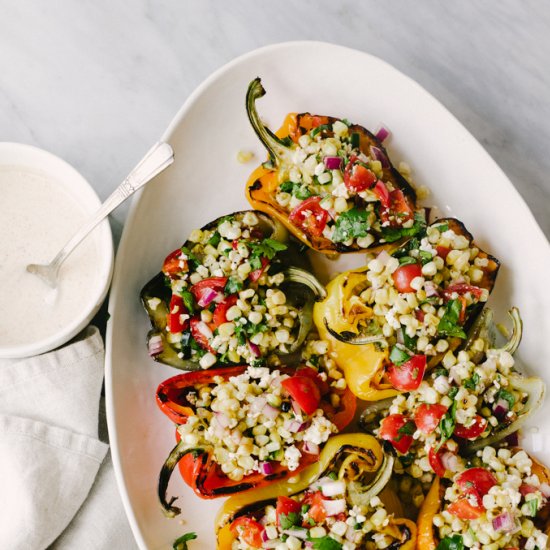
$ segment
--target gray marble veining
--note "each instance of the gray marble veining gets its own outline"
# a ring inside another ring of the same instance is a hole
[[[338,43],[377,55],[419,82],[445,104],[486,147],[528,202],[546,235],[550,237],[550,154],[550,71],[550,4],[536,1],[488,0],[482,3],[396,0],[381,3],[374,0],[281,0],[274,2],[251,0],[126,0],[119,2],[96,0],[41,2],[34,0],[0,1],[0,140],[31,143],[60,155],[81,171],[104,199],[146,149],[159,136],[187,96],[211,72],[238,55],[267,44],[288,40],[309,39]],[[127,207],[114,214],[115,233],[119,235]]]

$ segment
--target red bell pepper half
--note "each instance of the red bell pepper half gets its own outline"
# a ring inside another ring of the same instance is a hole
[[[190,449],[179,440],[179,434],[176,430],[177,445],[170,454],[161,471],[158,490],[161,503],[165,514],[171,517],[179,513],[179,509],[173,506],[174,499],[166,501],[166,491],[171,474],[178,463],[183,480],[202,498],[214,498],[233,494],[269,484],[289,476],[289,471],[277,462],[272,463],[273,468],[270,474],[255,472],[238,481],[229,479],[214,460],[211,450],[207,448]],[[157,403],[162,412],[177,424],[184,424],[189,416],[195,415],[195,408],[187,399],[187,395],[198,385],[213,384],[214,377],[220,376],[225,380],[243,373],[249,367],[245,365],[211,370],[190,372],[178,375],[167,380],[160,384],[157,391]],[[334,408],[331,404],[323,382],[316,375],[314,369],[304,368],[298,370],[300,375],[318,379],[321,398],[319,406],[340,431],[348,425],[355,415],[356,399],[349,389],[339,390],[340,404],[338,408]],[[303,453],[299,466],[292,473],[293,475],[317,460],[317,455],[313,454]],[[280,371],[291,376],[296,373],[295,369],[284,368]]]

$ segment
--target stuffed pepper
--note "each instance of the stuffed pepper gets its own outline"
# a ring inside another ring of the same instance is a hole
[[[318,461],[302,471],[293,483],[283,482],[249,493],[230,498],[219,512],[216,524],[219,550],[262,548],[291,549],[312,548],[341,549],[345,550],[382,548],[406,550],[415,548],[416,530],[414,523],[400,517],[399,504],[384,490],[390,476],[392,458],[385,455],[374,437],[364,434],[346,434],[331,438],[321,453]]]
[[[388,442],[397,456],[394,468],[401,498],[406,502],[418,506],[435,476],[450,478],[467,467],[468,457],[478,450],[513,436],[527,419],[542,403],[546,387],[540,378],[524,376],[518,372],[512,355],[520,341],[521,325],[518,311],[512,309],[511,314],[515,324],[513,337],[502,349],[488,348],[489,342],[481,338],[473,340],[470,346],[456,354],[448,351],[441,364],[424,379],[416,391],[395,397],[374,429],[379,438]],[[366,429],[373,429],[372,410],[367,409],[363,414],[362,423]]]
[[[550,480],[549,470],[519,448],[497,450],[489,446],[478,452],[466,469],[450,479],[436,479],[421,509],[418,521],[418,550],[462,549],[466,548],[482,550],[503,548],[508,549],[542,550],[548,548]]]
[[[216,364],[221,365],[262,363],[293,352],[299,348],[311,327],[312,306],[316,296],[324,294],[324,290],[311,274],[296,267],[301,261],[296,245],[288,242],[288,234],[282,225],[260,212],[246,211],[219,218],[202,229],[192,231],[188,241],[165,259],[161,272],[144,287],[140,296],[153,326],[148,336],[149,353],[156,360],[184,370],[206,369]]]
[[[211,498],[235,493],[263,485],[295,474],[318,459],[320,450],[332,434],[338,433],[348,425],[354,417],[356,405],[355,398],[346,387],[344,377],[334,378],[324,368],[323,361],[311,360],[318,356],[310,352],[308,361],[301,367],[270,370],[266,367],[238,366],[181,374],[162,383],[157,390],[157,401],[161,410],[177,425],[178,442],[163,467],[159,483],[159,493],[162,504],[168,515],[175,515],[175,509],[165,499],[166,488],[172,471],[178,463],[183,478],[201,498]],[[306,348],[319,350],[324,342],[311,340]],[[315,362],[319,368],[311,366]]]
[[[450,218],[437,221],[391,253],[383,250],[363,268],[340,274],[327,285],[327,298],[314,306],[314,320],[320,335],[332,342],[337,362],[344,371],[351,390],[361,399],[378,400],[418,388],[426,371],[435,367],[449,350],[454,350],[466,340],[468,331],[487,300],[494,285],[500,262],[475,246],[471,235],[459,221]]]
[[[280,131],[274,134],[263,124],[256,110],[255,101],[266,93],[258,77],[249,86],[246,101],[248,115],[253,128],[269,153],[269,160],[253,172],[247,184],[247,197],[252,206],[277,218],[298,238],[316,251],[329,254],[367,250],[387,243],[400,241],[417,233],[422,225],[422,218],[415,216],[415,190],[391,163],[381,141],[386,134],[385,129],[380,134],[380,139],[361,126],[332,117],[312,115],[308,113],[289,115]]]

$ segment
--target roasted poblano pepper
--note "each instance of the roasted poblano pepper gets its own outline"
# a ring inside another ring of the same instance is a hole
[[[271,355],[289,356],[300,347],[312,326],[312,310],[314,301],[324,294],[324,289],[309,272],[302,269],[308,265],[297,244],[289,241],[286,228],[262,212],[246,211],[222,217],[193,232],[186,243],[166,258],[161,272],[145,285],[141,292],[141,301],[149,316],[152,328],[148,335],[149,354],[157,361],[185,370],[208,368],[214,364],[222,365],[262,362]],[[263,339],[264,331],[275,331],[280,328],[288,333],[287,342],[280,343],[274,339]],[[277,291],[278,301],[270,310],[267,294]],[[254,310],[255,319],[250,315],[245,315],[238,305],[250,311]],[[277,322],[266,323],[265,313],[269,313]],[[234,310],[243,318],[235,317]]]
[[[246,106],[250,122],[269,154],[269,161],[253,172],[246,186],[247,197],[252,206],[277,218],[298,238],[316,251],[328,254],[352,252],[376,248],[389,242],[401,242],[419,231],[422,222],[416,217],[416,192],[389,160],[387,153],[379,139],[363,127],[333,117],[313,115],[306,113],[288,115],[281,129],[275,134],[264,126],[256,110],[255,101],[266,93],[258,77],[250,83],[246,99]]]
[[[466,340],[468,331],[481,311],[494,285],[499,266],[499,261],[478,248],[462,223],[452,218],[439,219],[389,255],[387,251],[383,251],[365,267],[340,274],[327,285],[327,298],[314,306],[314,320],[321,337],[331,341],[338,365],[343,369],[348,384],[357,397],[366,400],[378,400],[416,389],[421,382],[424,372],[436,366],[447,352],[457,348]]]
[[[326,517],[332,513],[324,507],[336,506],[346,509],[361,508],[368,522],[371,512],[370,504],[377,495],[381,499],[377,507],[383,507],[388,514],[388,521],[384,525],[365,533],[359,543],[361,548],[368,548],[368,541],[374,532],[387,537],[387,548],[409,550],[415,548],[416,532],[415,523],[402,518],[399,504],[386,486],[391,475],[393,458],[384,454],[380,445],[374,437],[364,434],[343,434],[331,438],[322,451],[317,462],[302,470],[292,481],[282,481],[255,491],[229,498],[217,515],[216,528],[218,540],[218,550],[230,550],[241,527],[246,530],[245,539],[254,545],[254,537],[261,537],[260,533],[263,528],[259,520],[266,515],[266,508],[270,506],[277,509],[275,522],[288,533],[306,540],[313,544],[321,544],[322,540],[310,535],[313,524],[322,524]],[[331,485],[343,485],[344,492],[338,494],[338,500],[331,500],[324,495],[331,492]],[[325,536],[326,548],[340,548],[336,540]],[[350,532],[350,537],[361,531],[361,523],[355,526],[355,533]]]
[[[179,508],[172,506],[175,499],[167,501],[166,495],[169,479],[177,464],[184,480],[200,498],[214,498],[242,492],[254,488],[260,488],[277,481],[296,475],[310,464],[318,460],[319,454],[302,452],[298,467],[291,472],[277,461],[270,461],[269,472],[257,472],[246,475],[238,481],[230,479],[221,469],[221,465],[214,460],[212,445],[191,445],[186,441],[180,439],[180,433],[176,431],[177,443],[162,468],[159,479],[159,497],[164,513],[171,518],[179,513]],[[175,424],[184,425],[197,411],[196,401],[201,391],[206,387],[214,388],[222,380],[228,380],[243,374],[250,367],[246,366],[233,366],[220,369],[184,373],[171,378],[160,384],[157,391],[157,405]],[[280,374],[287,374],[291,377],[307,377],[319,387],[320,400],[316,408],[322,409],[325,416],[332,423],[338,431],[342,431],[353,419],[356,409],[356,399],[349,389],[342,390],[323,388],[323,382],[309,366],[301,368],[282,368]],[[338,395],[338,407],[334,406],[330,399],[333,394]],[[303,422],[309,422],[308,417],[302,412]],[[220,413],[212,413],[216,418],[216,422]],[[327,445],[332,445],[330,438]]]
[[[481,521],[485,516],[486,510],[483,504],[483,496],[488,492],[490,487],[497,484],[496,473],[476,465],[455,477],[455,486],[460,491],[454,502],[445,506],[445,492],[451,484],[450,480],[436,477],[422,505],[417,521],[417,550],[446,550],[450,548],[469,548],[464,543],[464,536],[476,540],[476,530],[470,526],[470,520]],[[523,548],[527,537],[514,517],[516,510],[527,502],[530,494],[538,494],[534,500],[539,506],[527,511],[528,520],[531,525],[530,532],[535,527],[550,536],[550,504],[547,497],[541,494],[540,490],[529,484],[528,481],[521,484],[519,491],[522,496],[521,503],[515,503],[509,510],[498,508],[498,516],[493,512],[491,519],[485,520],[491,523],[496,534],[510,535],[509,541],[497,547]],[[452,532],[441,539],[434,521],[435,516],[441,513],[444,505],[450,515],[463,521],[457,522],[465,527],[463,532]],[[531,475],[537,476],[540,484],[547,487],[550,482],[550,470],[531,456]],[[520,451],[520,448],[511,448],[512,455]],[[545,499],[546,504],[540,505],[540,498]],[[511,537],[518,539],[512,542]]]

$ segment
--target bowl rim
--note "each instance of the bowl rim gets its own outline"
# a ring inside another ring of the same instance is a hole
[[[0,346],[0,359],[20,359],[50,351],[66,343],[86,327],[98,311],[106,298],[110,285],[114,268],[114,249],[112,233],[108,219],[104,219],[93,231],[99,233],[98,246],[97,284],[93,285],[93,294],[79,314],[74,316],[72,320],[61,329],[49,336],[40,340],[14,346]],[[14,156],[13,163],[0,160],[0,166],[19,166],[49,175],[55,181],[65,188],[70,188],[71,194],[80,203],[87,214],[91,214],[101,206],[101,202],[96,192],[84,176],[65,160],[50,152],[32,145],[13,142],[0,142],[0,156]]]

